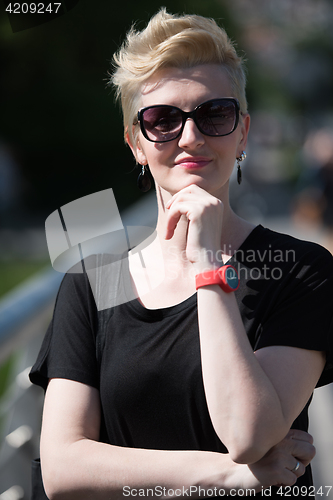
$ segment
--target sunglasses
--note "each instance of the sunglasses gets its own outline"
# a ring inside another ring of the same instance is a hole
[[[186,112],[174,106],[166,105],[156,105],[143,108],[138,112],[137,120],[140,124],[141,131],[146,139],[152,142],[162,143],[171,141],[181,136],[186,122],[188,118],[192,119],[201,133],[208,136],[215,137],[219,137],[229,135],[236,129],[239,119],[240,106],[238,100],[234,98],[221,98],[207,101],[199,105],[192,112]]]

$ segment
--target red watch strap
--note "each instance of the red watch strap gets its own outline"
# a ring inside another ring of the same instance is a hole
[[[207,286],[212,284],[216,284],[220,285],[221,283],[221,278],[219,274],[219,269],[212,269],[214,270],[209,270],[199,274],[195,276],[196,284],[196,290],[201,287],[203,286]]]
[[[229,285],[225,276],[227,271],[231,268],[234,272],[238,279],[238,275],[236,270],[233,266],[229,265],[225,265],[220,268],[206,271],[195,276],[196,282],[196,290],[201,287],[210,285],[217,284],[227,293],[233,292],[238,289],[239,283],[236,288],[233,288]]]

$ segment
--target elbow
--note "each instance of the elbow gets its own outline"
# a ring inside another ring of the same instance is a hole
[[[284,439],[288,432],[283,429],[279,430],[271,428],[269,432],[254,432],[248,436],[243,435],[239,435],[229,444],[228,449],[230,457],[235,463],[244,464],[251,464],[257,462],[265,456],[271,448]]]
[[[65,497],[61,495],[60,496],[58,492],[51,489],[45,487],[45,484],[44,486],[45,494],[49,500],[60,500],[60,499],[64,500],[65,498]]]
[[[53,466],[49,466],[52,464],[48,464],[42,467],[42,474],[43,484],[46,495],[49,500],[73,500],[73,493],[68,486],[67,482],[66,475],[63,470],[59,467],[53,464]]]
[[[222,428],[215,428],[217,434],[228,449],[229,456],[233,462],[240,464],[252,464],[257,462],[263,458],[272,448],[283,440],[289,432],[291,423],[278,415],[269,421],[265,419],[248,418],[239,420],[233,419],[232,424],[228,427],[226,433],[226,425]]]
[[[74,500],[75,498],[79,498],[76,493],[78,493],[69,490],[61,486],[54,481],[44,481],[43,479],[44,488],[46,495],[49,500]],[[80,498],[84,498],[82,495]]]
[[[59,487],[61,483],[56,484],[58,483],[46,475],[43,475],[43,484],[46,495],[49,500],[66,500],[66,493]]]
[[[267,453],[268,449],[257,444],[246,446],[234,446],[229,448],[229,454],[232,461],[239,464],[251,464],[256,462],[260,460]]]
[[[54,483],[53,485],[52,482],[46,481],[44,478],[43,480],[43,484],[45,492],[46,495],[49,500],[60,500],[61,498],[64,499],[64,497]]]

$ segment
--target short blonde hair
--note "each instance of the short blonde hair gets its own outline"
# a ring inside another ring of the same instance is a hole
[[[115,86],[117,98],[120,98],[123,112],[125,139],[128,132],[131,141],[134,146],[138,128],[134,137],[132,127],[140,106],[142,84],[158,71],[165,68],[188,68],[204,64],[219,64],[226,70],[229,77],[233,94],[239,101],[242,114],[247,112],[247,104],[245,92],[246,81],[243,58],[238,56],[234,45],[223,28],[219,27],[214,20],[196,15],[170,15],[163,6],[157,14],[153,16],[145,29],[141,31],[136,31],[133,25],[128,33],[126,39],[120,49],[114,56],[114,70],[109,82]]]

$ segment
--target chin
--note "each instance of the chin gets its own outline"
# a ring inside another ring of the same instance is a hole
[[[191,185],[196,185],[203,189],[213,196],[220,197],[219,194],[225,191],[225,190],[229,191],[229,179],[227,179],[223,181],[215,179],[216,180],[202,178],[198,178],[196,179],[192,179],[192,180],[188,182],[183,186],[184,188]]]
[[[161,183],[162,184],[156,183],[156,187],[158,186],[161,190],[168,193],[172,196],[177,193],[183,189],[192,185],[196,185],[206,191],[210,194],[219,198],[221,193],[228,192],[229,188],[229,178],[225,179],[217,178],[208,178],[208,176],[201,176],[192,174],[185,179],[177,179],[177,182]]]

